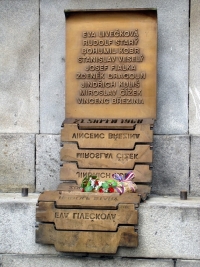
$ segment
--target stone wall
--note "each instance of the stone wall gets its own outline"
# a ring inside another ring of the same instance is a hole
[[[200,98],[199,87],[200,77],[199,73],[200,69],[199,56],[200,28],[199,24],[200,4],[199,0],[123,0],[81,0],[0,0],[0,77],[0,87],[1,91],[0,104],[0,180],[0,237],[0,266],[86,266],[100,266],[105,264],[101,258],[88,257],[65,255],[56,252],[52,246],[46,246],[35,244],[34,238],[35,224],[35,206],[39,191],[55,189],[59,182],[59,169],[60,127],[64,117],[65,67],[65,9],[107,9],[138,8],[156,8],[158,13],[158,86],[157,119],[154,129],[154,160],[152,193],[156,195],[141,205],[139,226],[140,246],[136,249],[120,249],[115,257],[107,259],[107,266],[117,265],[158,266],[196,267],[200,265],[199,221],[200,215],[200,172],[199,168],[200,130]],[[185,202],[178,201],[180,190],[188,190],[189,200]],[[31,194],[25,199],[20,196],[21,187],[28,187]]]

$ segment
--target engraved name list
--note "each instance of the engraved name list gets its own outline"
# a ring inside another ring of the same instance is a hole
[[[157,47],[156,42],[156,25],[155,14],[151,12],[144,13],[140,12],[135,13],[131,12],[107,12],[79,14],[72,13],[68,15],[66,25],[66,118],[87,119],[100,118],[105,119],[124,118],[128,119],[155,118],[156,88],[156,51]]]
[[[126,30],[115,29],[110,31],[83,31],[81,35],[81,46],[80,53],[77,60],[79,64],[84,65],[83,70],[76,73],[76,77],[79,81],[79,89],[78,96],[76,100],[78,104],[138,104],[144,104],[144,100],[142,96],[142,80],[147,78],[145,70],[141,71],[138,71],[137,65],[142,63],[145,57],[139,46],[139,40],[140,33],[138,29]]]

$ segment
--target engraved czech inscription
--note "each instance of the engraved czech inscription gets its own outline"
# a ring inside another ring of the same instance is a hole
[[[66,53],[66,114],[66,118],[87,118],[89,113],[91,118],[113,118],[117,111],[119,118],[155,118],[156,86],[156,17],[153,11],[149,11],[150,13],[132,11],[127,13],[125,12],[89,12],[84,14],[84,19],[81,14],[70,14],[66,21],[66,34],[67,38],[66,42],[67,46]]]

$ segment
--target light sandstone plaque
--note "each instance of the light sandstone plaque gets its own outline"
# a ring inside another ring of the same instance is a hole
[[[79,209],[60,209],[56,208],[54,202],[39,202],[37,210],[36,216],[37,221],[42,222],[54,223],[57,230],[86,230],[93,231],[91,230],[104,231],[116,231],[118,226],[122,224],[133,225],[138,223],[138,216],[134,204],[119,204],[118,208],[117,210]]]
[[[60,171],[60,180],[63,181],[76,181],[77,185],[81,185],[83,178],[87,176],[91,176],[93,175],[97,176],[97,178],[101,180],[105,180],[112,179],[112,174],[117,173],[124,176],[127,172],[133,171],[135,175],[134,180],[134,182],[139,183],[151,183],[152,179],[152,170],[151,170],[149,165],[141,164],[137,165],[137,163],[134,167],[134,169],[117,169],[117,165],[115,169],[105,169],[101,168],[97,169],[91,169],[83,168],[85,169],[78,168],[77,164],[72,162],[65,162],[61,168]]]
[[[57,251],[68,252],[109,253],[116,253],[118,246],[138,247],[138,235],[134,228],[138,221],[138,213],[136,209],[141,199],[145,200],[151,189],[152,172],[150,166],[152,162],[152,145],[153,137],[152,126],[156,117],[157,20],[157,14],[155,10],[122,10],[94,11],[75,11],[65,12],[66,18],[66,83],[65,118],[61,135],[62,146],[60,159],[64,162],[60,172],[61,183],[55,191],[46,191],[39,196],[36,217],[40,224],[36,231],[36,242],[46,244],[54,244]],[[95,175],[101,180],[111,179],[113,173],[124,174],[132,170],[136,176],[134,180],[138,187],[137,191],[131,194],[80,192],[80,185],[83,178],[88,175]]]
[[[116,209],[120,203],[133,204],[138,205],[140,202],[140,197],[137,193],[125,194],[120,195],[119,193],[111,193],[113,194],[103,193],[99,194],[91,192],[89,193],[76,192],[54,191],[46,191],[40,195],[38,200],[38,204],[40,202],[54,202],[56,206],[56,208],[77,208],[88,209],[86,208],[92,209],[90,208],[99,209]]]
[[[135,125],[134,129],[130,130],[122,130],[117,129],[113,130],[99,130],[95,129],[91,130],[86,130],[79,129],[77,124],[64,124],[64,127],[61,132],[61,141],[64,142],[68,141],[72,142],[76,142],[80,148],[99,148],[104,149],[102,148],[123,149],[133,149],[136,143],[149,143],[153,142],[153,132],[151,129],[149,124],[139,124]]]
[[[131,169],[135,167],[135,163],[141,163],[152,164],[152,151],[150,145],[145,144],[135,145],[135,149],[129,150],[109,150],[87,149],[78,149],[77,144],[72,142],[73,143],[65,143],[61,151],[61,161],[76,162],[79,168],[103,168],[107,169],[111,168],[113,169],[117,167],[119,169]]]
[[[75,180],[74,182],[66,182],[59,184],[57,190],[69,192],[80,192],[81,190],[81,186],[76,184]],[[147,197],[150,193],[151,189],[151,185],[149,184],[142,183],[138,184],[136,182],[137,186],[137,192],[138,196],[139,194],[142,200],[146,200]],[[84,192],[83,194],[85,194]]]
[[[94,120],[99,119],[107,120],[111,121],[115,118],[126,119],[156,119],[156,80],[157,48],[157,15],[155,10],[135,11],[136,10],[129,11],[121,10],[119,11],[66,12],[66,118],[74,122],[78,120],[90,123]]]
[[[36,242],[44,244],[54,244],[56,250],[62,252],[76,252],[99,253],[117,253],[118,246],[129,247],[138,247],[138,235],[135,230],[134,226],[119,226],[116,232],[110,231],[100,232],[102,231],[76,231],[72,230],[70,231],[56,230],[54,224],[46,224],[44,223],[39,225],[38,229],[36,231]]]

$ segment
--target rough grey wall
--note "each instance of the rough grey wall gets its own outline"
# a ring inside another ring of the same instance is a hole
[[[1,93],[0,102],[0,133],[38,133],[39,129],[39,0],[13,1],[15,0],[2,0],[0,4],[0,73],[1,77],[0,82]]]
[[[192,0],[191,3],[190,29],[190,59],[189,78],[190,76],[189,83],[189,128],[190,134],[200,134],[200,92],[199,94],[200,86],[200,77],[199,79],[200,64],[199,60],[200,54],[199,41],[200,43],[200,33],[199,35],[200,29],[199,19],[200,13],[200,5],[198,0]]]

